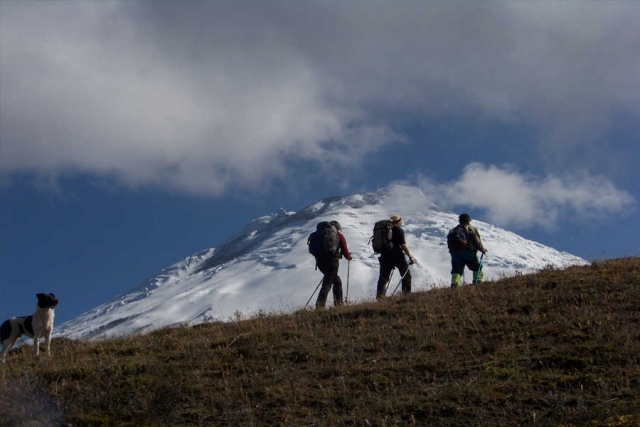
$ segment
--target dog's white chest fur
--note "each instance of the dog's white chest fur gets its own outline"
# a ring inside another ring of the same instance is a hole
[[[53,329],[53,325],[55,314],[53,308],[44,308],[37,307],[33,315],[33,338],[44,338],[46,334],[50,334]]]

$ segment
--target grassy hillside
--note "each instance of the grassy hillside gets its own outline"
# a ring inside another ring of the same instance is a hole
[[[459,289],[439,289],[326,311],[264,316],[242,321],[163,330],[148,335],[96,342],[82,342],[60,339],[53,341],[53,358],[36,361],[26,345],[10,353],[5,366],[0,366],[0,426],[72,425],[77,426],[364,426],[428,425],[439,426],[551,425],[558,426],[639,426],[640,418],[640,258],[610,260],[564,270],[547,269],[537,273]]]

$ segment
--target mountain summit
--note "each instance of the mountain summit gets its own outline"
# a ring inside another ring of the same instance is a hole
[[[448,231],[457,224],[457,214],[443,211],[430,203],[419,188],[393,185],[373,193],[327,198],[296,212],[282,211],[255,219],[218,249],[206,249],[164,269],[157,275],[141,283],[130,291],[57,327],[55,335],[76,339],[83,338],[95,339],[146,332],[172,325],[196,324],[218,320],[228,320],[261,312],[281,311],[290,312],[303,307],[322,277],[307,249],[307,239],[320,220],[339,220],[353,258],[350,263],[343,259],[340,268],[345,293],[352,302],[365,299],[374,299],[378,273],[378,261],[369,244],[374,222],[397,213],[403,217],[407,243],[418,262],[411,270],[414,291],[450,285],[450,261],[445,238]],[[588,263],[581,258],[556,250],[481,221],[474,220],[474,225],[479,229],[488,252],[483,268],[485,280],[531,272],[549,266],[561,268]],[[389,294],[393,291],[399,279],[396,274],[391,279]],[[327,304],[332,305],[331,293]]]

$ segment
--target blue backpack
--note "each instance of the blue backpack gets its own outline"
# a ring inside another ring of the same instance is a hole
[[[465,228],[460,224],[449,231],[447,235],[447,244],[449,251],[454,251],[461,250],[467,248],[467,237]]]
[[[311,234],[308,239],[309,251],[314,257],[339,256],[339,239],[337,229],[330,222],[324,221],[317,224],[316,231]]]

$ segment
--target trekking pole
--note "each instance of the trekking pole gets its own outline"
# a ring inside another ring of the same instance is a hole
[[[346,293],[345,304],[348,304],[349,300],[349,287],[350,269],[350,264],[351,260],[348,260],[348,272],[347,276]]]
[[[312,294],[307,302],[304,307],[305,310],[306,308],[316,292],[322,283],[324,278],[323,276],[323,280],[322,278]]]
[[[476,286],[478,285],[478,281],[482,268],[484,253],[481,256],[479,263],[479,267],[474,279],[474,286]]]
[[[398,284],[391,295],[392,296],[395,294],[403,280],[406,275],[412,267],[415,264],[409,264],[408,268],[407,269],[400,279],[400,280],[398,283]]]

